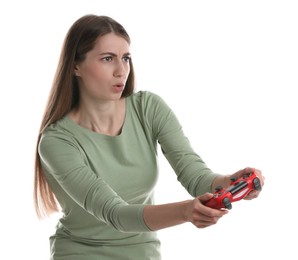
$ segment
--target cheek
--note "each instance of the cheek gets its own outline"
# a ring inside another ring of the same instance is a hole
[[[84,76],[84,81],[93,82],[100,82],[105,81],[108,77],[107,78],[108,73],[103,69],[94,67],[92,67],[85,71]]]

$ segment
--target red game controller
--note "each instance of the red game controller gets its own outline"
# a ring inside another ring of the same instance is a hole
[[[205,205],[212,208],[219,209],[223,208],[232,209],[232,202],[238,201],[245,197],[247,194],[253,190],[257,190],[259,191],[262,189],[261,184],[259,179],[254,172],[243,175],[241,178],[237,179],[231,179],[231,185],[227,188],[226,189],[219,186],[217,187],[213,197],[205,203]]]

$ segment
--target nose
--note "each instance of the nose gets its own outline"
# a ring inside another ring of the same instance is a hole
[[[114,76],[117,77],[123,77],[121,76],[125,75],[125,70],[126,72],[125,65],[122,61],[118,61],[116,64],[114,72]]]

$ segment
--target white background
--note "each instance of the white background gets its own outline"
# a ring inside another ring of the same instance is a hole
[[[2,1],[0,5],[0,42],[1,100],[0,105],[1,137],[1,255],[8,259],[49,259],[48,237],[52,234],[58,216],[39,221],[35,215],[32,202],[34,150],[39,125],[66,32],[73,22],[81,16],[89,13],[109,15],[124,25],[132,39],[132,55],[137,76],[137,90],[149,90],[161,95],[172,108],[180,120],[194,148],[213,171],[221,173],[232,173],[246,166],[260,168],[267,179],[264,188],[258,200],[234,202],[233,209],[218,224],[206,229],[196,229],[190,223],[160,231],[159,235],[162,242],[163,260],[190,259],[267,259],[271,258],[293,260],[297,254],[297,209],[297,138],[298,34],[298,10],[296,1],[254,1],[187,1],[163,0],[139,1],[89,1],[85,0],[55,1]],[[190,197],[176,180],[175,175],[163,157],[160,157],[160,180],[156,188],[156,203],[163,203],[189,199]]]

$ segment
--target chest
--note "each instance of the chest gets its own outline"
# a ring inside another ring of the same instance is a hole
[[[87,163],[95,174],[101,178],[119,195],[125,200],[130,203],[137,203],[147,197],[153,190],[158,177],[158,172],[156,152],[151,142],[148,142],[148,136],[140,130],[136,132],[132,131],[123,136],[114,138],[102,138],[85,141],[82,147]]]

